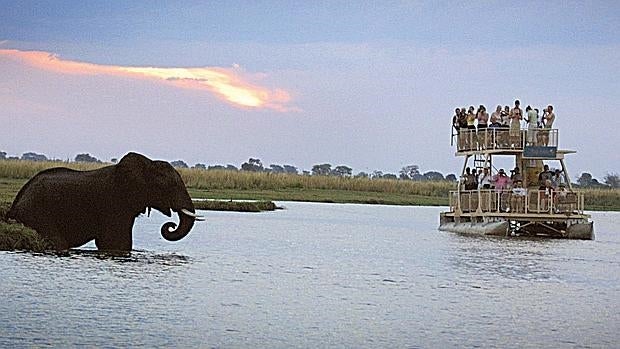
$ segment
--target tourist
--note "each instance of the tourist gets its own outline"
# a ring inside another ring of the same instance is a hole
[[[562,171],[558,169],[556,169],[553,174],[551,178],[552,183],[552,187],[555,189],[562,185],[564,185],[564,179],[562,175]]]
[[[507,105],[506,105],[501,113],[501,121],[502,127],[509,128],[510,118],[510,107]]]
[[[511,176],[510,178],[513,183],[517,181],[522,181],[523,179],[521,174],[520,173],[520,168],[517,166],[516,165],[514,169],[509,172],[511,172]]]
[[[523,113],[520,107],[520,101],[515,99],[515,104],[514,108],[510,110],[509,119],[510,117],[510,133],[509,131],[511,147],[516,148],[521,148],[520,133],[520,122],[523,117]]]
[[[478,142],[482,149],[486,149],[490,142],[487,130],[489,118],[489,114],[488,114],[484,105],[480,105],[476,114],[478,134]]]
[[[553,125],[555,119],[555,115],[553,111],[553,107],[552,105],[548,105],[546,109],[544,109],[543,118],[543,124],[544,128],[549,129],[551,129]]]
[[[537,112],[528,105],[526,108],[526,116],[525,120],[526,120],[528,126],[527,135],[527,145],[534,145],[536,138],[536,130],[538,127],[538,119]]]
[[[527,195],[527,189],[522,187],[522,180],[517,180],[512,190],[511,201],[511,207],[513,212],[522,213],[525,205],[525,198]]]
[[[548,179],[550,182],[553,175],[553,171],[552,173],[549,169],[549,166],[545,164],[543,168],[543,171],[539,174],[538,178],[539,186],[541,187],[545,186],[545,184]]]
[[[478,188],[481,189],[490,189],[491,187],[491,176],[489,172],[489,169],[485,167],[481,173],[479,174],[478,183]]]
[[[549,146],[549,139],[550,131],[552,128],[555,119],[555,115],[553,112],[553,108],[550,104],[548,107],[543,110],[542,123],[544,129],[541,133],[541,143],[545,146]]]
[[[497,175],[492,178],[495,186],[495,190],[499,195],[499,207],[500,211],[507,209],[505,205],[509,204],[508,199],[508,189],[510,185],[510,180],[503,169],[500,169]]]
[[[496,109],[497,110],[493,112],[490,117],[490,123],[491,121],[490,127],[501,127],[502,123],[502,118],[501,113],[502,115],[502,109],[501,105],[498,105]]]
[[[493,180],[496,192],[500,192],[506,190],[510,185],[510,179],[506,174],[504,170],[505,169],[500,169],[497,175],[494,176]]]
[[[469,167],[467,167],[464,176],[464,189],[467,191],[476,189],[476,182],[475,175],[474,175]]]
[[[476,145],[476,128],[475,124],[476,118],[475,112],[474,114],[475,109],[472,105],[468,110],[466,119],[467,121],[467,126],[468,134],[467,139],[468,149],[471,150],[475,149]]]

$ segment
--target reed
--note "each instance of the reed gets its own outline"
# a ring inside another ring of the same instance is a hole
[[[91,170],[103,167],[110,164],[96,163],[74,162],[44,161],[36,161],[10,160],[0,160],[0,178],[17,179],[29,179],[39,172],[46,169],[56,167],[65,167],[77,170]]]
[[[388,193],[409,195],[432,196],[447,196],[449,191],[454,189],[453,183],[443,181],[433,182],[418,182],[403,180],[373,179],[327,176],[313,176],[235,171],[226,171],[216,170],[208,171],[192,169],[180,169],[179,171],[188,187],[197,189],[214,190],[289,190],[293,189],[304,190],[331,190]]]

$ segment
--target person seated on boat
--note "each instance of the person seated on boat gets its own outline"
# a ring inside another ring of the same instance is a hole
[[[479,174],[478,181],[478,188],[481,189],[490,189],[491,187],[491,176],[489,172],[489,169],[485,167],[481,173]]]
[[[527,189],[522,187],[522,183],[523,184],[521,180],[514,181],[514,185],[511,191],[511,206],[512,212],[518,212],[518,213],[522,212],[525,204],[525,198],[527,195]]]
[[[510,170],[511,174],[510,178],[513,183],[517,181],[522,181],[523,179],[521,173],[520,175],[520,170],[518,166],[514,166],[516,167],[512,170]]]
[[[543,168],[543,171],[539,174],[538,178],[539,186],[541,187],[545,186],[546,181],[551,179],[554,173],[549,170],[549,166],[545,164]]]
[[[556,208],[555,212],[557,213],[558,212],[565,211],[565,207],[563,206],[568,206],[565,204],[568,194],[568,192],[564,183],[561,183],[555,191],[554,200],[555,208]]]

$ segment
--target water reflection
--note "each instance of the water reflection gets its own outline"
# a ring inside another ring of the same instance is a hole
[[[554,257],[554,241],[546,239],[529,239],[525,240],[521,238],[459,235],[455,235],[452,244],[453,250],[449,254],[452,264],[459,273],[477,276],[483,280],[497,282],[503,279],[529,281],[544,280],[558,280],[558,276],[551,269],[549,263]]]

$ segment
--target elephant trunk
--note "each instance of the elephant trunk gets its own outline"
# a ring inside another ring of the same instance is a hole
[[[167,222],[161,226],[161,233],[164,238],[169,241],[177,241],[184,238],[191,230],[197,217],[201,217],[195,215],[194,205],[188,195],[177,207],[173,207],[173,211],[176,211],[179,217],[179,225],[173,222]]]

